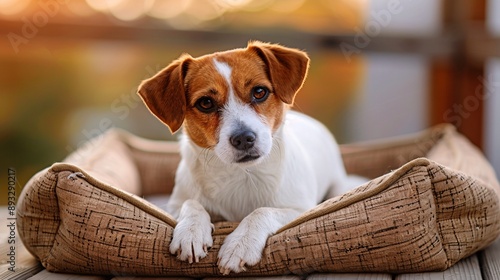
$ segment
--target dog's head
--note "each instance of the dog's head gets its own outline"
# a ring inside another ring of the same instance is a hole
[[[138,93],[153,114],[175,132],[184,124],[185,132],[194,143],[201,147],[213,149],[218,157],[224,162],[229,163],[250,164],[257,163],[271,152],[272,144],[272,137],[282,124],[286,111],[293,102],[296,93],[301,87],[306,76],[309,64],[309,58],[304,52],[272,44],[251,41],[246,48],[216,53],[196,58],[187,55],[183,55],[153,77],[145,81],[140,85]]]

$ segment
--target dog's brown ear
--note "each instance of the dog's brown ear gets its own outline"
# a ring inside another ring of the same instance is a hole
[[[293,104],[295,95],[302,86],[306,77],[309,65],[309,58],[306,53],[296,49],[289,48],[274,44],[264,43],[256,41],[250,41],[246,49],[255,53],[263,60],[267,67],[267,71],[275,92],[282,101],[288,104]]]
[[[184,79],[188,70],[189,63],[193,59],[188,55],[183,55],[177,60],[173,62],[150,79],[144,80],[139,87],[138,92],[144,102],[151,112],[160,120],[169,127],[172,133],[176,132],[181,126],[185,118],[186,106],[186,101]]]

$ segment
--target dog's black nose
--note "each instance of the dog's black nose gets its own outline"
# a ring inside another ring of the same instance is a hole
[[[256,139],[256,135],[255,133],[251,131],[246,130],[234,134],[230,139],[232,146],[239,150],[247,150],[253,147]]]

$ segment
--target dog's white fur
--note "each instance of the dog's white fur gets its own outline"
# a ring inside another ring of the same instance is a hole
[[[214,63],[218,72],[224,77],[230,90],[228,101],[223,110],[218,144],[212,149],[202,148],[191,142],[188,135],[183,135],[181,141],[181,152],[182,158],[176,174],[176,184],[167,208],[178,220],[170,247],[170,252],[178,255],[180,259],[195,262],[207,255],[207,248],[212,246],[212,226],[209,215],[220,216],[231,221],[242,221],[235,231],[228,235],[219,251],[219,266],[222,273],[245,271],[245,265],[254,265],[259,262],[268,237],[303,212],[315,206],[325,198],[340,194],[351,188],[354,184],[348,180],[337,144],[327,129],[317,121],[303,114],[291,111],[287,113],[282,125],[274,134],[269,126],[250,106],[239,101],[232,91],[231,67],[214,59]],[[256,162],[246,163],[235,163],[238,152],[230,144],[228,139],[237,126],[244,126],[258,134],[254,150],[262,155]]]

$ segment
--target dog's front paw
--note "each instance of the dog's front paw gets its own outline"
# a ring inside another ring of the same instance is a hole
[[[218,258],[218,266],[221,273],[227,275],[232,271],[238,273],[246,270],[246,264],[251,266],[256,264],[260,261],[267,238],[266,236],[252,235],[252,233],[244,230],[243,231],[239,226],[234,232],[227,236],[219,251]]]
[[[170,254],[176,254],[179,259],[183,261],[188,261],[189,263],[198,262],[203,258],[207,256],[208,250],[213,244],[212,234],[213,226],[209,220],[195,219],[182,219],[177,225],[174,230],[173,237],[170,246]]]

